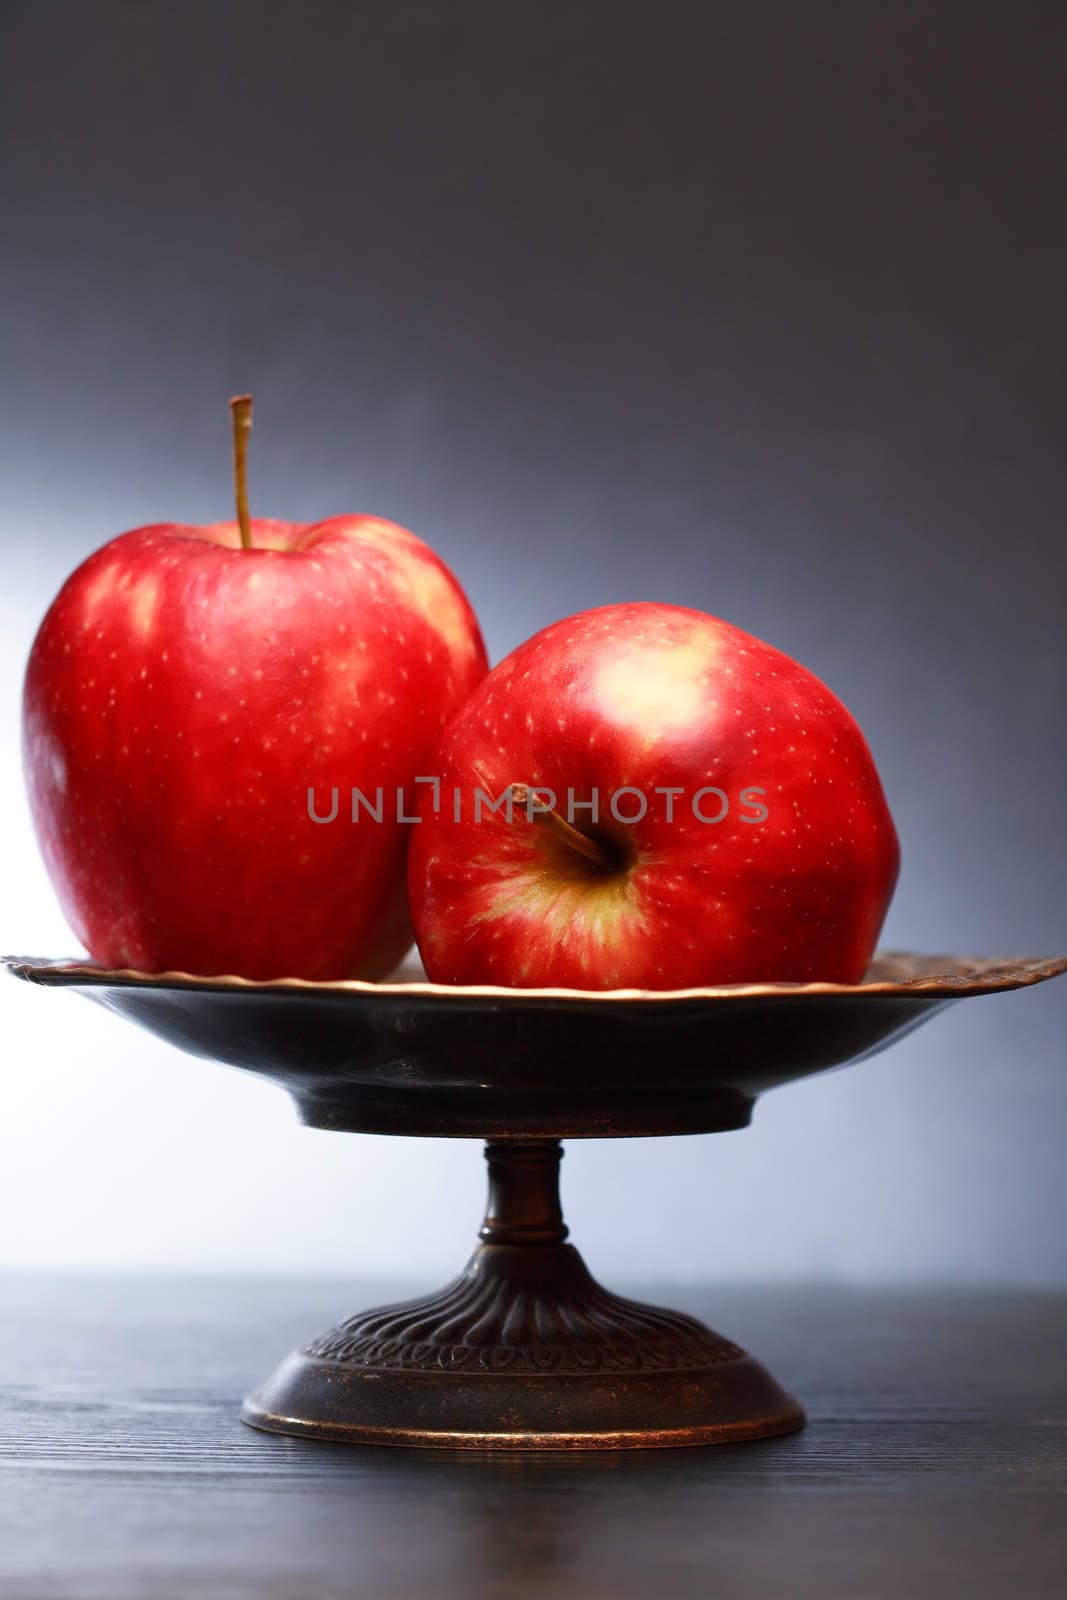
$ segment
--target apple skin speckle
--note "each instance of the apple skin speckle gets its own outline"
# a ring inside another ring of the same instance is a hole
[[[560,799],[600,797],[600,836],[617,853],[613,870],[599,870],[518,808],[510,825],[503,814],[464,808],[457,823],[450,803],[434,813],[426,795],[409,854],[409,896],[416,935],[428,975],[440,982],[545,987],[674,989],[732,982],[860,980],[868,964],[896,882],[900,849],[878,775],[860,728],[833,693],[801,664],[727,623],[688,608],[637,602],[603,607],[553,624],[511,654],[478,686],[442,734],[435,765],[445,796],[481,787],[494,798],[514,783],[549,787]],[[632,785],[649,798],[648,812],[630,826],[604,821],[611,794]],[[721,822],[697,821],[690,800],[703,788],[707,817],[717,815],[719,791],[730,801]],[[756,787],[767,816],[755,822],[741,792]],[[680,787],[671,815],[657,788]]]
[[[485,651],[473,612],[453,575],[415,535],[375,517],[338,517],[312,526],[253,519],[251,550],[241,549],[237,524],[152,526],[121,535],[90,557],[65,583],[42,623],[31,652],[24,689],[24,761],[31,806],[45,861],[73,930],[97,962],[155,971],[230,972],[253,978],[383,976],[411,941],[402,882],[408,829],[388,818],[380,825],[317,824],[307,817],[308,787],[394,791],[428,769],[434,736],[486,673]]]

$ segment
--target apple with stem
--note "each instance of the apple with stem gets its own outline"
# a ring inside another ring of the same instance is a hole
[[[355,784],[391,795],[423,771],[439,731],[487,670],[475,615],[455,578],[424,542],[390,522],[367,516],[339,516],[309,525],[249,517],[245,461],[252,399],[232,400],[237,519],[206,526],[156,524],[120,535],[88,558],[65,583],[39,629],[30,657],[24,691],[24,761],[32,811],[45,862],[71,925],[95,960],[110,967],[318,979],[382,976],[411,942],[403,885],[408,830],[393,807],[374,828],[352,826],[343,813],[329,827],[312,820],[309,790],[325,814],[331,789]]]
[[[644,603],[607,606],[555,623],[516,650],[488,675],[445,730],[435,758],[439,789],[424,791],[409,859],[409,893],[418,945],[430,978],[448,983],[546,987],[671,989],[763,981],[858,981],[868,965],[896,880],[899,858],[896,834],[870,752],[854,719],[827,687],[790,657],[724,622],[686,607]]]

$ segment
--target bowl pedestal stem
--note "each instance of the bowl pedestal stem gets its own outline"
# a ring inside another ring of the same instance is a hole
[[[598,1449],[681,1446],[752,1439],[786,1433],[803,1426],[803,1411],[758,1362],[690,1316],[615,1296],[598,1284],[567,1237],[559,1197],[560,1142],[495,1140],[486,1145],[490,1194],[478,1244],[461,1275],[436,1294],[361,1313],[295,1351],[243,1406],[244,1421],[269,1431],[356,1443],[471,1449]]]

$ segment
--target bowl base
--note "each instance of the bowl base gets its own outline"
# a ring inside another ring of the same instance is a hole
[[[595,1282],[575,1247],[566,1244],[558,1196],[559,1145],[489,1145],[490,1204],[481,1240],[462,1275],[435,1295],[359,1314],[295,1352],[244,1405],[243,1420],[266,1431],[356,1443],[445,1448],[506,1450],[660,1448],[747,1440],[787,1433],[804,1425],[803,1412],[756,1360],[690,1316],[615,1296]]]
[[[755,1440],[793,1432],[804,1426],[804,1412],[754,1359],[743,1356],[728,1367],[644,1378],[615,1376],[505,1380],[360,1372],[343,1374],[294,1356],[260,1389],[246,1399],[241,1416],[247,1424],[265,1431],[344,1443],[416,1448],[517,1451],[673,1448]]]

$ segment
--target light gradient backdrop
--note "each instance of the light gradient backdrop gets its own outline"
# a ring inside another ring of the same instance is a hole
[[[1058,79],[1067,38],[1059,4],[597,4],[52,3],[3,9],[2,524],[3,945],[57,955],[73,948],[36,855],[21,791],[16,740],[21,672],[37,621],[68,571],[113,534],[149,520],[211,521],[229,514],[227,395],[247,387],[258,400],[250,482],[255,512],[302,519],[366,509],[413,526],[452,564],[480,613],[494,660],[555,617],[618,598],[653,598],[706,608],[773,642],[819,673],[857,714],[879,763],[903,841],[904,867],[885,942],[926,949],[1048,953],[1067,947],[1063,501],[1064,127]],[[567,1215],[594,1268],[611,1275],[1066,1279],[1067,982],[1023,995],[963,1003],[877,1061],[769,1096],[740,1136],[570,1146],[565,1168]],[[0,1264],[377,1272],[434,1278],[457,1265],[480,1217],[482,1165],[476,1144],[334,1136],[300,1129],[280,1092],[171,1051],[75,997],[32,990],[0,982]]]

